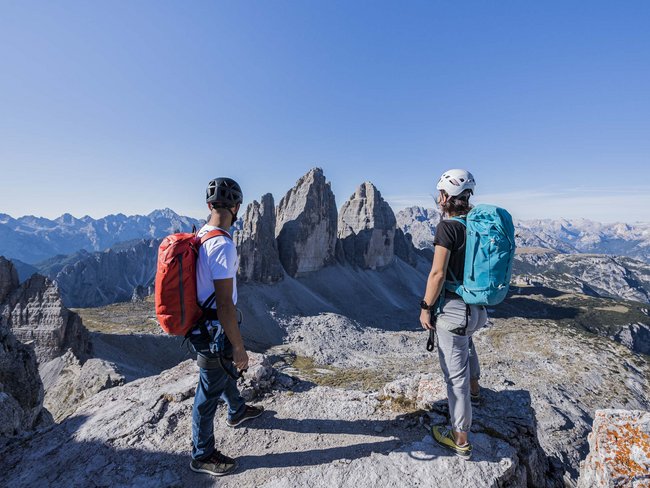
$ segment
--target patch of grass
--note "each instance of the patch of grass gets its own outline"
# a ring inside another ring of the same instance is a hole
[[[117,303],[101,307],[91,308],[82,308],[72,309],[75,313],[79,314],[82,319],[83,323],[90,331],[111,334],[161,334],[162,332],[156,320],[153,297],[148,297],[146,300],[137,302],[129,302]]]
[[[338,368],[328,365],[320,365],[311,358],[303,356],[294,356],[289,358],[289,365],[299,371],[303,378],[318,385],[332,387],[358,389],[364,391],[377,391],[392,379],[384,372],[373,369],[351,368]]]
[[[409,399],[402,396],[395,398],[381,396],[377,398],[383,403],[381,404],[389,409],[394,412],[405,413],[410,414],[423,413],[424,411],[418,407],[416,401],[413,399]]]

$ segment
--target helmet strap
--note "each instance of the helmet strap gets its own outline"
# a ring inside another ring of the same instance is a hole
[[[231,226],[234,225],[237,220],[237,213],[233,212],[231,208],[224,204],[214,203],[211,204],[211,205],[213,209],[224,209],[229,211],[231,215],[232,219]]]

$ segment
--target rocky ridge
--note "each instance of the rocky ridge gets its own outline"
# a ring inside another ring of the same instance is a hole
[[[51,422],[51,417],[42,407],[44,393],[43,386],[38,371],[38,363],[33,348],[26,346],[16,339],[4,315],[0,315],[0,420],[0,450],[9,439],[21,435],[33,429],[39,424],[46,425]],[[17,273],[12,263],[0,256],[0,310],[6,298],[18,288],[18,278]]]
[[[89,357],[91,350],[88,333],[78,315],[68,310],[62,303],[56,284],[41,275],[34,275],[7,296],[0,308],[0,315],[7,326],[12,329],[13,334],[23,343],[32,344],[39,364],[43,364],[63,354],[70,348],[76,356],[83,360]]]
[[[106,361],[90,358],[92,347],[89,334],[78,315],[68,310],[62,303],[56,284],[37,273],[19,286],[12,262],[0,257],[0,284],[3,298],[0,302],[0,322],[3,329],[2,336],[5,357],[0,363],[0,382],[7,391],[3,403],[12,413],[7,412],[7,418],[14,419],[7,424],[0,422],[0,428],[5,436],[12,431],[14,436],[33,427],[35,415],[48,421],[60,420],[73,412],[81,401],[97,392],[124,383],[124,378],[113,365]],[[20,416],[12,397],[18,399],[25,415]]]
[[[357,188],[356,192],[344,203],[339,214],[338,231],[338,237],[341,242],[345,256],[348,262],[365,269],[375,269],[384,267],[392,263],[395,258],[395,239],[396,219],[390,206],[385,202],[377,188],[371,182],[365,182]]]

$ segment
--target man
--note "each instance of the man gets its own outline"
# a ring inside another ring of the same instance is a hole
[[[209,308],[204,316],[207,320],[193,331],[190,339],[197,352],[200,372],[192,414],[192,460],[190,466],[193,471],[219,476],[228,474],[236,470],[236,461],[215,449],[214,418],[219,398],[223,399],[228,407],[227,425],[234,427],[243,422],[260,416],[264,409],[246,405],[237,388],[237,372],[232,365],[241,371],[247,369],[249,359],[244,346],[238,323],[236,277],[238,266],[237,250],[228,231],[235,222],[243,197],[240,186],[231,178],[216,178],[210,182],[207,189],[206,200],[210,213],[209,219],[197,234],[199,238],[211,232],[219,234],[204,241],[199,250],[197,265],[197,297],[199,302]]]

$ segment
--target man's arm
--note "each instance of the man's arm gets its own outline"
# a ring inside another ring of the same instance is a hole
[[[214,280],[216,306],[218,311],[218,318],[229,340],[233,347],[233,361],[236,367],[240,370],[245,370],[248,366],[248,356],[245,350],[243,341],[237,321],[237,311],[232,299],[233,291],[233,278],[228,279]]]

